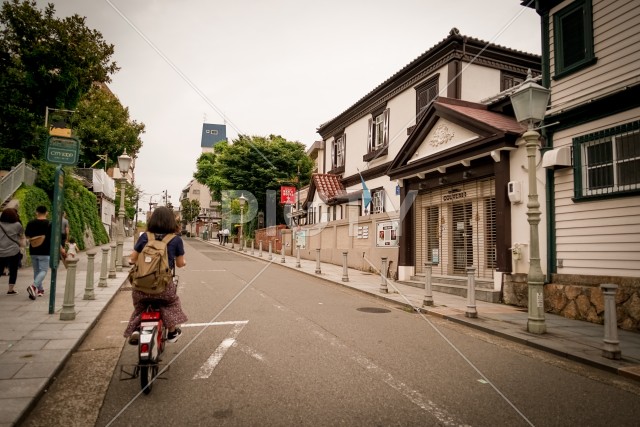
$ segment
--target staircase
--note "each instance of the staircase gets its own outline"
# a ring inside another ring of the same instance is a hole
[[[442,276],[432,275],[432,290],[436,292],[446,293],[467,298],[468,281],[466,276]],[[475,296],[476,300],[494,303],[499,303],[501,299],[501,290],[494,290],[494,283],[492,279],[485,279],[475,277]],[[411,277],[409,281],[400,281],[400,283],[424,289],[425,283],[425,277],[422,273]]]
[[[9,172],[0,179],[0,210],[4,209],[4,208],[11,199],[11,197],[20,186],[24,183],[28,185],[33,185],[37,174],[37,171],[30,166],[26,164],[25,160],[23,159],[20,164],[12,168],[10,172]]]

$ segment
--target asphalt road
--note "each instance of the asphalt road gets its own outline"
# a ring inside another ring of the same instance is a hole
[[[637,383],[431,317],[425,317],[352,290],[274,264],[269,264],[193,240],[186,240],[188,266],[180,272],[180,293],[184,309],[190,318],[178,343],[168,344],[162,361],[170,366],[165,379],[156,380],[150,395],[140,395],[139,380],[120,381],[119,368],[135,363],[135,347],[126,345],[116,336],[124,329],[130,303],[126,290],[118,296],[96,329],[106,341],[103,345],[92,344],[93,352],[103,348],[107,359],[98,364],[70,362],[71,383],[65,383],[63,374],[25,425],[94,425],[102,426],[159,425],[261,425],[446,425],[505,426],[636,425],[640,415],[640,388]],[[69,391],[85,385],[89,391],[75,417],[51,419],[52,407],[73,406]],[[101,405],[85,401],[103,401]]]

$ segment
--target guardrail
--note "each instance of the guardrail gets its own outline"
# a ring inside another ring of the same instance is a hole
[[[29,185],[33,185],[38,171],[26,164],[25,158],[21,162],[21,163],[11,169],[11,171],[0,180],[0,205],[5,203],[21,185],[23,183]]]

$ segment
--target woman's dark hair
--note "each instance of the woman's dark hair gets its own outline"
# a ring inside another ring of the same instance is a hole
[[[0,215],[0,220],[1,222],[10,223],[14,223],[19,222],[19,216],[17,210],[13,208],[5,208]]]
[[[160,234],[174,233],[177,227],[176,219],[173,211],[166,207],[157,207],[153,212],[150,219],[148,221],[147,227],[147,231],[155,233]]]

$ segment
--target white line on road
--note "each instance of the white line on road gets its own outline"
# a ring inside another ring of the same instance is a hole
[[[202,365],[198,372],[194,375],[193,379],[205,379],[209,378],[213,371],[227,351],[235,342],[236,339],[239,334],[246,325],[246,321],[245,323],[239,323],[234,326],[226,339],[224,339],[207,361]]]
[[[403,382],[395,378],[389,373],[366,357],[355,352],[347,346],[334,337],[328,336],[321,332],[317,331],[313,331],[317,336],[326,341],[331,345],[337,347],[344,349],[352,353],[350,358],[363,367],[371,374],[384,382],[420,408],[434,416],[438,420],[440,425],[463,425],[457,421],[443,409],[433,402],[425,398],[421,393],[416,390],[412,389]]]
[[[190,323],[181,325],[181,327],[196,327],[215,326],[234,325],[241,324],[246,325],[248,322],[248,320],[244,321],[225,321],[217,322],[195,323]]]

